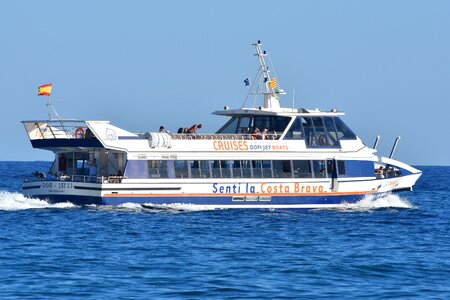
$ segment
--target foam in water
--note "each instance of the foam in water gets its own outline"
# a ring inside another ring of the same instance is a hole
[[[416,207],[409,202],[409,201],[396,194],[390,194],[383,197],[375,197],[372,195],[368,195],[356,203],[344,203],[336,210],[343,211],[367,211],[385,208],[399,208],[412,209]],[[5,210],[9,211],[30,209],[53,208],[72,208],[77,206],[69,202],[51,204],[46,201],[34,198],[26,198],[23,194],[4,191],[0,191],[0,210]],[[142,205],[135,203],[126,203],[111,207],[93,205],[89,207],[96,209],[121,209],[133,211],[175,211],[185,211],[189,212],[194,211],[203,211],[212,210],[212,207],[198,205],[177,203],[173,204],[157,204],[147,203]]]
[[[361,200],[355,203],[345,203],[337,210],[350,211],[366,211],[379,209],[386,208],[398,208],[413,209],[416,207],[407,200],[403,198],[396,194],[389,194],[382,197],[375,197],[372,195],[367,195]]]
[[[145,211],[146,212],[160,212],[164,211],[171,212],[189,212],[200,211],[213,210],[213,208],[206,206],[202,206],[198,205],[177,203],[175,204],[159,204],[147,203],[141,204],[128,202],[123,204],[115,205],[92,205],[86,206],[92,209],[103,210],[121,210],[139,212]]]
[[[0,191],[0,210],[12,211],[15,210],[35,209],[48,208],[71,208],[76,206],[69,202],[51,204],[46,201],[34,198],[26,198],[23,194],[19,193],[13,193],[5,191]]]
[[[188,212],[197,211],[203,211],[214,210],[214,208],[207,206],[198,205],[190,204],[177,203],[171,204],[157,204],[147,203],[142,206],[146,209],[159,210],[180,211],[190,211]]]

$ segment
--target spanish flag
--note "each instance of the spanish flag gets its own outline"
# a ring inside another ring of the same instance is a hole
[[[274,76],[270,82],[269,86],[272,90],[273,89],[278,87],[278,84],[276,79]]]
[[[41,86],[39,86],[38,91],[38,96],[50,96],[51,94],[52,86],[51,82],[50,84],[45,84]]]

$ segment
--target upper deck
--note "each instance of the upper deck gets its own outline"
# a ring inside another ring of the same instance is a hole
[[[363,152],[366,157],[373,155],[374,149],[368,149],[356,135],[340,118],[345,114],[334,109],[329,111],[309,110],[302,108],[286,108],[280,106],[280,97],[286,93],[281,89],[277,78],[270,75],[273,68],[266,65],[265,58],[268,54],[261,49],[261,42],[254,44],[260,67],[253,83],[245,82],[251,87],[247,97],[254,96],[255,100],[252,107],[245,107],[246,99],[242,108],[231,109],[227,107],[212,114],[229,117],[225,124],[214,133],[206,134],[195,132],[171,134],[164,132],[133,133],[113,125],[106,121],[60,120],[38,121],[23,121],[33,147],[45,149],[57,152],[94,150],[100,148],[126,153],[131,157],[139,159],[150,157],[155,158],[170,155],[184,157],[193,157],[197,155],[219,156],[224,154],[245,156],[265,152],[272,156],[278,155],[302,153],[306,155],[314,155],[319,152],[337,155],[347,152]],[[256,99],[263,96],[264,105],[256,107]]]

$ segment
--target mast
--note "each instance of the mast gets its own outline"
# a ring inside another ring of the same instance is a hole
[[[255,102],[258,95],[263,95],[264,99],[264,108],[275,109],[280,108],[279,98],[279,94],[286,94],[283,90],[279,88],[278,84],[278,80],[275,76],[271,77],[270,73],[271,71],[268,65],[266,64],[265,57],[268,56],[267,52],[262,50],[262,45],[259,39],[256,44],[252,44],[256,50],[256,54],[260,67],[257,74],[260,74],[259,84],[254,87],[254,84],[251,86],[249,94],[255,95]]]

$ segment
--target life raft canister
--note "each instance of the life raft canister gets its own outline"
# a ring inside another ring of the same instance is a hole
[[[75,138],[80,139],[84,139],[85,137],[85,130],[83,128],[79,127],[78,127],[75,132]]]

